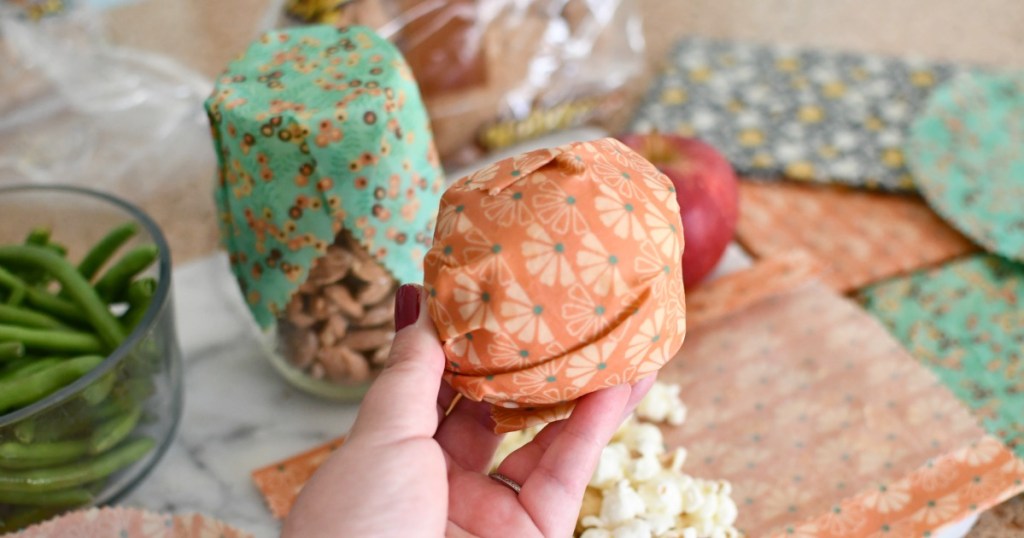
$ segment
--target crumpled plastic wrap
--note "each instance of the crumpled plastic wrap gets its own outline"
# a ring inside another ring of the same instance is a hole
[[[447,164],[463,164],[491,151],[553,131],[586,124],[599,124],[622,106],[622,89],[643,67],[644,39],[634,0],[356,0],[345,5],[347,13],[331,19],[334,24],[358,23],[371,26],[399,47],[417,78],[432,121],[437,148]]]
[[[84,6],[37,21],[30,21],[11,8],[0,7],[0,140],[0,182],[74,183],[123,192],[152,192],[195,169],[208,175],[215,162],[208,144],[202,102],[212,85],[202,77],[168,58],[155,54],[111,46],[104,42],[102,16]]]

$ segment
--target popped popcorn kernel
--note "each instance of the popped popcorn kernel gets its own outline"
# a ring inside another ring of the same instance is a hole
[[[626,420],[603,450],[584,497],[574,536],[582,538],[738,538],[742,535],[734,526],[738,512],[737,506],[731,498],[731,485],[726,481],[695,478],[682,472],[688,454],[684,447],[667,450],[661,431],[654,423],[682,424],[687,410],[680,399],[679,385],[655,383],[632,417]],[[535,428],[506,436],[498,450],[495,462],[531,440],[540,429]]]
[[[636,410],[637,417],[642,420],[655,423],[666,423],[672,425],[681,425],[686,419],[686,408],[680,397],[680,385],[656,382],[638,406]]]

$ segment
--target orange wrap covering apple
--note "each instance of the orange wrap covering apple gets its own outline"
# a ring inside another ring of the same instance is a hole
[[[685,335],[685,305],[681,263],[683,232],[677,199],[671,182],[650,163],[617,140],[604,139],[531,152],[489,166],[453,183],[442,196],[433,245],[425,258],[425,280],[429,309],[447,356],[446,380],[465,397],[495,404],[496,432],[508,432],[566,417],[580,396],[617,384],[629,383],[654,373],[679,350]]]

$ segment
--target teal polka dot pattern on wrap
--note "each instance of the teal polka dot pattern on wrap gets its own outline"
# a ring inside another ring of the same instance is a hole
[[[218,183],[215,192],[223,243],[228,250],[233,270],[256,320],[262,328],[269,326],[307,276],[309,268],[342,229],[348,230],[399,282],[421,282],[422,259],[430,244],[437,207],[444,182],[425,110],[413,75],[395,47],[366,27],[311,26],[266,33],[227,67],[206,104],[219,163]]]

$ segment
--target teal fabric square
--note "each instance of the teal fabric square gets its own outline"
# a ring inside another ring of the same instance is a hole
[[[958,77],[935,91],[922,114],[912,125],[906,152],[908,164],[924,197],[935,210],[960,231],[987,249],[1006,257],[1024,261],[1024,73],[1012,74],[976,74]]]
[[[977,414],[988,431],[998,436],[1020,456],[1024,457],[1024,266],[995,256],[976,255],[936,268],[918,272],[868,287],[861,294],[865,307],[882,321],[913,355],[933,369],[943,382]]]

